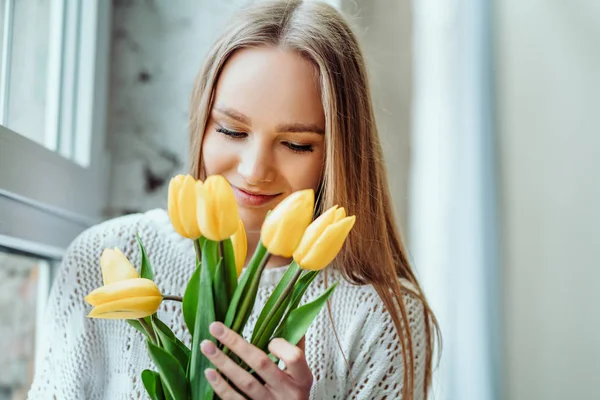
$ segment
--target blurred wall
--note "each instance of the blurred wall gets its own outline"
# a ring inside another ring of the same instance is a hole
[[[160,207],[166,207],[168,179],[175,174],[186,171],[187,165],[188,132],[187,128],[189,101],[194,79],[201,66],[210,45],[220,32],[224,23],[244,1],[240,0],[221,1],[201,0],[157,1],[113,0],[113,33],[108,142],[113,158],[111,177],[110,199],[106,213],[108,217]]]
[[[600,101],[600,2],[577,0],[566,2],[539,0],[505,0],[497,3],[497,75],[499,142],[501,169],[502,213],[504,251],[505,323],[505,354],[506,398],[513,400],[548,399],[600,399],[600,387],[597,382],[600,369],[600,289],[600,116],[598,109]]]

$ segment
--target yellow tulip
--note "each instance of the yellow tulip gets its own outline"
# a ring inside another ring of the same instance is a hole
[[[119,249],[105,249],[100,259],[104,285],[88,294],[84,299],[94,307],[87,317],[93,318],[116,319],[132,319],[145,317],[155,313],[163,299],[161,292],[152,280],[141,278],[135,269]]]
[[[105,249],[101,256],[100,262],[103,279],[103,284],[106,285],[116,282],[134,278],[140,278],[138,273],[125,256],[116,246],[114,249]]]
[[[202,186],[202,182],[196,180],[190,175],[178,175],[171,179],[169,186],[168,199],[168,211],[173,227],[181,236],[192,239],[197,239],[202,235],[197,223],[196,200],[197,187]]]
[[[247,239],[245,229],[242,220],[239,220],[239,224],[238,229],[234,235],[231,238],[235,256],[235,261],[238,278],[241,274],[247,254]]]
[[[222,175],[215,175],[207,178],[203,185],[196,186],[197,206],[197,223],[204,237],[210,240],[217,241],[221,241],[231,237],[238,229],[239,213],[237,204],[234,193],[228,181]]]
[[[97,306],[88,314],[88,318],[115,319],[135,319],[147,317],[155,313],[158,309],[162,301],[162,296],[151,296],[153,297],[133,298],[126,298]]]
[[[338,208],[334,206],[317,218],[307,229],[299,245],[293,255],[295,260],[303,269],[316,271],[325,268],[337,255],[341,249],[345,241],[355,222],[355,216],[346,216],[345,208]]]
[[[161,292],[153,281],[143,278],[134,278],[109,284],[96,289],[89,294],[85,299],[90,305],[94,306],[88,317],[94,318],[115,319],[129,319],[142,318],[154,314],[157,310],[163,298]]]
[[[300,242],[307,227],[311,222],[314,210],[314,191],[310,189],[295,192],[278,204],[272,212],[268,214],[262,226],[261,233],[261,242],[271,254],[286,257],[291,257],[294,251]]]

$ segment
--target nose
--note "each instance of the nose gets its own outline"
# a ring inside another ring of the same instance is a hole
[[[268,183],[273,181],[275,176],[275,170],[273,163],[270,145],[260,140],[253,140],[246,146],[242,152],[239,165],[238,166],[238,172],[245,180],[250,185],[258,185],[262,183]]]

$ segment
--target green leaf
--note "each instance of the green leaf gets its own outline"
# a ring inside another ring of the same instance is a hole
[[[295,285],[294,290],[291,301],[285,316],[283,317],[282,321],[286,320],[291,312],[297,308],[303,296],[310,285],[314,279],[320,271],[308,271],[302,275],[302,276]]]
[[[184,294],[182,304],[182,308],[184,320],[191,335],[193,336],[198,303],[198,290],[200,282],[201,261],[197,261],[197,266],[189,281]]]
[[[292,311],[273,336],[285,339],[291,344],[296,345],[304,335],[331,295],[337,285],[337,281],[323,293],[313,301],[302,306]]]
[[[185,344],[178,339],[168,326],[159,319],[155,313],[153,316],[153,322],[156,328],[160,329],[160,330],[178,345],[186,354],[189,358],[190,351]]]
[[[155,316],[153,319],[153,326],[157,335],[160,339],[161,347],[171,354],[177,359],[184,370],[186,370],[188,365],[190,352],[184,344],[180,342],[166,325]]]
[[[272,319],[268,324],[263,333],[251,342],[257,347],[266,352],[273,333],[279,324],[282,326],[289,317],[290,313],[297,308],[304,294],[314,279],[320,271],[306,271],[294,286],[293,292],[286,303],[282,305]],[[285,310],[285,316],[281,316]],[[277,333],[273,336],[276,337]]]
[[[235,254],[233,246],[231,239],[227,239],[222,242],[223,253],[222,255],[224,260],[225,268],[225,279],[228,299],[231,299],[237,287],[238,281],[237,271],[235,258]]]
[[[141,253],[141,269],[140,274],[141,278],[145,278],[150,280],[154,280],[154,276],[150,261],[148,257],[139,234],[136,234],[136,239],[139,245]]]
[[[204,376],[204,369],[212,367],[212,363],[201,353],[200,344],[203,340],[209,340],[216,344],[216,340],[209,332],[209,326],[215,319],[212,277],[211,271],[216,270],[216,265],[210,263],[215,263],[217,243],[212,241],[207,240],[202,250],[202,266],[200,276],[197,311],[195,322],[194,333],[192,343],[192,352],[190,361],[189,376],[191,387],[191,396],[192,400],[197,400],[212,399],[212,388]]]
[[[141,332],[145,337],[149,337],[148,333],[146,331],[138,320],[134,319],[127,319],[126,322],[137,330]]]
[[[216,267],[215,272],[213,283],[213,289],[215,305],[215,317],[217,321],[223,322],[229,305],[229,299],[227,293],[226,283],[226,279],[225,274],[226,274],[225,265],[222,258]]]
[[[252,336],[251,341],[254,345],[257,334],[262,330],[263,323],[266,317],[271,311],[273,307],[287,287],[294,276],[299,269],[298,265],[294,260],[284,274],[268,299],[263,308],[258,318],[254,328]]]
[[[162,381],[167,390],[174,400],[188,400],[188,383],[183,369],[177,359],[165,350],[155,345],[149,341],[147,341],[148,349],[150,356],[157,367]]]
[[[211,241],[209,240],[205,240],[202,250],[202,265],[207,265],[210,272],[211,277],[213,277],[219,260],[218,251],[218,242]]]
[[[177,339],[175,335],[172,331],[166,324],[160,320],[156,314],[155,313],[152,317],[152,324],[155,330],[155,331],[159,330],[163,332],[164,335],[173,340]]]
[[[286,296],[281,305],[277,309],[274,314],[269,320],[270,321],[265,321],[260,335],[255,338],[252,342],[256,347],[266,352],[270,341],[271,336],[275,330],[280,324],[282,320],[282,317],[289,303],[291,298],[290,296]]]
[[[242,275],[229,306],[225,320],[225,325],[235,330],[238,334],[245,324],[253,307],[257,291],[257,287],[260,279],[261,270],[259,269],[264,268],[263,263],[267,254],[267,250],[260,241],[248,266]]]
[[[147,369],[142,372],[141,377],[145,388],[149,395],[152,400],[165,400],[163,390],[160,379],[160,375],[156,372]]]

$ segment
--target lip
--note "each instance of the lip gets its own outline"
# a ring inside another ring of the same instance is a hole
[[[278,197],[282,193],[276,194],[269,194],[253,192],[248,191],[237,187],[232,184],[232,188],[238,204],[247,206],[252,207],[260,207],[265,205],[271,202]]]

